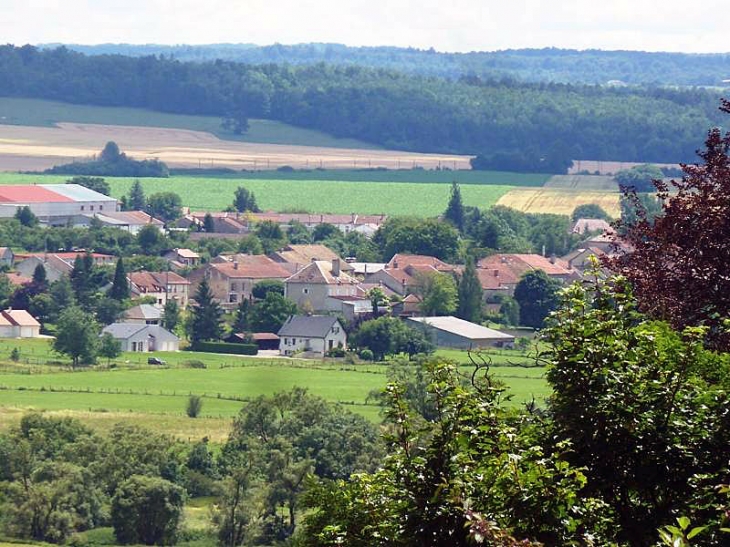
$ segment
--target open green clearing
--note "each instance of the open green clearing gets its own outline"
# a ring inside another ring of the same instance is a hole
[[[88,106],[35,99],[0,97],[0,124],[12,125],[49,127],[64,122],[110,125],[153,127],[202,131],[211,133],[222,139],[256,143],[314,146],[340,148],[380,149],[378,146],[354,139],[337,138],[322,132],[297,127],[272,120],[251,119],[249,131],[244,135],[238,136],[221,128],[221,118],[213,116],[195,116],[163,113],[139,108]]]
[[[436,216],[443,212],[448,202],[451,183],[431,184],[391,182],[303,180],[242,180],[227,178],[177,176],[164,179],[140,179],[146,194],[168,191],[179,193],[184,205],[194,210],[221,210],[232,203],[235,189],[242,185],[255,193],[258,204],[264,210],[281,211],[290,210],[305,211],[314,213],[369,214]],[[464,204],[486,208],[491,206],[514,187],[507,185],[483,185],[469,184],[461,188]],[[71,177],[0,173],[0,184],[19,184],[34,183],[47,184],[63,182]],[[112,189],[112,195],[118,198],[127,193],[135,180],[130,178],[106,178]]]
[[[369,392],[384,388],[387,381],[385,364],[348,365],[340,362],[323,362],[246,358],[233,356],[182,352],[155,354],[167,360],[167,368],[146,365],[147,354],[125,353],[117,362],[117,368],[99,367],[72,371],[66,361],[51,351],[48,340],[3,340],[0,345],[0,429],[16,424],[25,409],[43,410],[78,417],[93,427],[103,430],[120,421],[142,425],[185,439],[206,436],[217,442],[224,439],[230,427],[230,420],[247,400],[300,386],[332,402],[337,402],[373,421],[379,421],[380,408],[367,401]],[[493,375],[505,383],[513,397],[509,404],[519,404],[535,399],[540,401],[549,395],[549,388],[543,377],[544,371],[541,367],[524,367],[535,364],[531,358],[516,351],[489,351]],[[190,393],[203,395],[204,401],[201,417],[197,419],[186,418],[184,408]],[[466,352],[440,349],[437,355],[461,363],[465,374],[472,370]],[[197,358],[206,364],[206,369],[185,368],[184,361]],[[7,357],[14,346],[21,350],[20,363],[9,362]]]

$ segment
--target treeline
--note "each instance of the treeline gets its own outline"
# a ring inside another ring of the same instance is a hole
[[[610,88],[556,84],[531,84],[471,78],[457,82],[378,69],[320,64],[297,67],[270,64],[256,66],[224,61],[188,63],[162,57],[88,56],[62,48],[44,51],[30,46],[0,48],[0,96],[30,97],[93,105],[141,107],[165,112],[217,116],[227,119],[267,118],[323,131],[338,137],[356,138],[395,149],[480,155],[486,157],[499,153],[530,155],[523,163],[549,156],[552,163],[562,164],[555,156],[566,159],[583,158],[606,160],[672,162],[693,160],[695,147],[708,126],[717,125],[716,93],[702,90]]]
[[[550,48],[534,49],[517,49],[487,52],[450,53],[410,48],[388,47],[351,47],[340,44],[322,43],[309,44],[256,46],[251,44],[159,45],[106,44],[100,45],[68,45],[71,49],[92,55],[117,54],[132,56],[161,55],[183,61],[205,62],[217,59],[255,64],[269,63],[299,65],[323,63],[390,69],[409,73],[456,79],[473,76],[481,78],[511,78],[525,81],[597,84],[604,84],[613,80],[636,85],[656,84],[660,85],[715,86],[730,75],[730,54],[695,54],[663,52],[579,50]]]

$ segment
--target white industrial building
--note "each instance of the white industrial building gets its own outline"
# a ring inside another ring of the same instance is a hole
[[[42,224],[63,226],[71,222],[76,216],[108,212],[116,212],[118,208],[118,203],[116,199],[76,184],[46,184],[41,185],[6,185],[0,186],[0,218],[13,218],[19,209],[28,206]]]

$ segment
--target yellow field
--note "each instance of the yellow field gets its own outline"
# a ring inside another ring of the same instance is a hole
[[[53,127],[31,127],[0,124],[0,171],[32,170],[48,168],[59,164],[85,160],[100,152],[107,141],[115,141],[125,153],[138,160],[158,158],[173,167],[224,167],[238,169],[274,169],[286,165],[298,168],[318,168],[341,169],[386,167],[394,169],[420,167],[431,169],[443,166],[452,169],[470,169],[469,156],[411,153],[398,151],[294,145],[252,143],[221,140],[211,133],[182,129],[77,123],[60,123]]]
[[[620,214],[619,193],[614,193],[595,191],[578,191],[551,189],[515,189],[504,195],[498,200],[497,204],[528,213],[547,213],[563,215],[571,215],[574,209],[581,205],[595,203],[604,209],[610,215],[617,218]]]

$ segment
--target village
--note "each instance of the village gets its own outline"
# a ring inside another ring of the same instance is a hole
[[[449,263],[434,256],[397,251],[384,262],[359,261],[356,257],[342,256],[322,243],[288,243],[267,253],[227,252],[211,253],[204,257],[194,249],[181,247],[161,248],[153,270],[142,267],[124,273],[126,289],[111,313],[95,314],[101,329],[99,335],[109,334],[124,352],[177,351],[198,342],[224,342],[219,351],[250,354],[253,344],[259,354],[317,358],[343,356],[348,348],[373,359],[367,340],[356,335],[367,323],[381,317],[395,318],[422,335],[431,346],[471,350],[493,347],[513,348],[517,338],[531,339],[547,313],[528,325],[521,323],[519,313],[510,312],[518,285],[528,273],[541,272],[554,289],[581,279],[594,258],[621,252],[605,219],[577,218],[570,227],[575,248],[563,257],[526,253],[492,253],[474,262],[471,274],[478,284],[478,302],[470,309],[458,300],[473,297],[457,289],[465,276],[466,265]],[[121,210],[118,200],[77,184],[3,186],[0,190],[0,214],[7,218],[33,217],[47,229],[69,228],[121,230],[138,239],[151,231],[161,235],[183,233],[194,243],[216,240],[236,241],[255,233],[261,225],[291,234],[292,226],[310,232],[333,230],[344,236],[355,234],[370,241],[387,220],[385,215],[346,215],[287,213],[181,211],[178,217],[166,223],[141,210]],[[54,285],[79,278],[78,268],[85,257],[95,269],[111,273],[123,258],[83,248],[30,252],[4,247],[0,251],[4,277],[12,287],[6,301],[25,304],[25,311],[9,308],[3,314],[2,337],[35,337],[47,332],[45,325],[53,317],[33,317],[33,299]],[[214,328],[211,336],[200,337],[176,318],[191,316],[202,288],[217,310],[214,315],[224,328]],[[98,301],[106,302],[114,284],[102,275],[95,289]],[[252,322],[249,316],[266,306],[268,315]],[[375,351],[377,357],[403,349],[394,347],[389,352]],[[134,263],[134,256],[122,255],[125,263]],[[526,298],[542,299],[545,295],[535,292]],[[24,298],[14,298],[12,290],[25,294]]]

